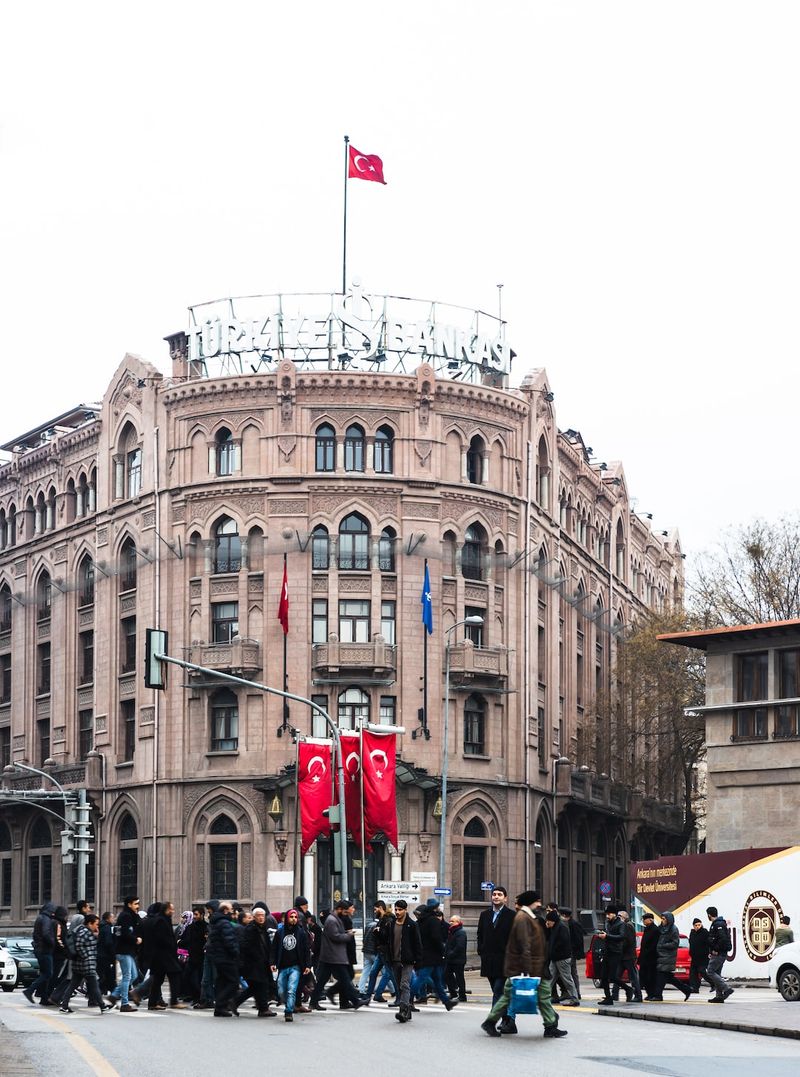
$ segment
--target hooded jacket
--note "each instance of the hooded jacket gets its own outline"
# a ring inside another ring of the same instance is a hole
[[[239,929],[233,925],[228,915],[218,911],[211,917],[207,947],[207,954],[215,964],[228,964],[238,962],[240,949]]]
[[[730,941],[730,937],[725,919],[718,915],[712,922],[709,929],[709,951],[711,955],[724,955],[728,953],[731,947]]]
[[[311,960],[308,935],[299,920],[297,925],[293,927],[286,922],[279,926],[273,940],[271,963],[279,970],[296,966],[303,970],[310,967]]]
[[[72,974],[96,975],[97,969],[97,960],[98,940],[96,935],[83,922],[82,915],[77,924],[78,916],[73,919],[70,923],[70,930],[74,933],[77,956],[71,960]]]
[[[658,972],[671,973],[675,971],[677,959],[677,953],[680,943],[680,934],[674,922],[674,916],[667,912],[664,916],[664,922],[659,929],[659,935],[656,948],[657,954],[656,967]]]
[[[34,924],[33,933],[33,946],[36,954],[52,954],[56,947],[56,932],[54,915],[57,906],[52,902],[47,902],[42,906]]]
[[[118,915],[114,928],[115,953],[124,955],[135,956],[137,951],[137,938],[141,937],[141,920],[137,913],[126,904]]]
[[[458,925],[449,927],[445,953],[446,963],[449,966],[465,966],[467,957],[467,935],[462,923]]]
[[[438,916],[435,908],[424,906],[419,911],[417,919],[422,949],[421,963],[422,967],[431,967],[444,966],[445,960],[445,950],[448,934],[448,925]]]

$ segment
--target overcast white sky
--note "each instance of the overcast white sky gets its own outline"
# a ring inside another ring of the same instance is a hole
[[[280,291],[332,291],[340,288],[343,139],[383,158],[388,186],[350,182],[350,267],[369,291],[434,298],[496,311],[498,282],[516,359],[513,385],[532,367],[546,366],[553,385],[559,426],[579,428],[599,460],[622,459],[632,492],[657,529],[678,526],[689,554],[712,544],[724,526],[795,510],[800,190],[798,135],[800,4],[765,0],[453,2],[162,3],[7,3],[0,16],[0,314],[2,358],[0,442],[80,403],[99,398],[127,350],[169,369],[164,334],[186,327],[188,304],[222,296]]]

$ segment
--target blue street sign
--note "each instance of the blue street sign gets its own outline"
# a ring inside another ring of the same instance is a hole
[[[486,891],[490,891],[494,889],[494,885],[493,881],[483,881],[481,884],[481,890]]]
[[[441,896],[452,896],[452,889],[448,887],[439,887],[434,889],[434,894]]]

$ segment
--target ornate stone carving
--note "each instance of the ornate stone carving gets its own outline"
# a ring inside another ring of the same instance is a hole
[[[155,527],[156,514],[154,509],[147,509],[142,514],[142,529],[150,529]]]
[[[78,616],[79,627],[91,626],[94,622],[94,606],[80,609]]]
[[[114,416],[118,418],[131,403],[141,411],[143,397],[142,389],[138,387],[137,380],[131,372],[126,372],[125,376],[121,379],[111,398],[111,405]]]
[[[47,620],[40,622],[37,626],[37,639],[41,641],[50,639],[50,622],[49,618]]]
[[[306,499],[272,499],[268,501],[268,511],[270,516],[290,516],[305,515],[308,507]]]
[[[427,520],[434,521],[439,520],[440,514],[439,505],[435,503],[413,502],[405,506],[405,515],[407,519]]]
[[[140,707],[140,725],[153,724],[155,719],[155,707],[151,705]]]
[[[93,687],[84,687],[77,690],[77,702],[79,707],[84,708],[92,706],[94,698],[94,691]]]
[[[419,858],[422,863],[427,863],[430,855],[432,838],[429,833],[422,832],[418,836],[418,848]]]
[[[314,576],[312,582],[312,593],[319,594],[327,594],[328,590],[328,580],[327,576]]]
[[[25,558],[18,560],[14,563],[14,568],[15,578],[20,578],[25,576],[27,571],[27,563]]]
[[[278,859],[281,864],[285,863],[288,845],[288,833],[284,832],[275,832],[273,836],[276,854]]]
[[[428,466],[432,450],[432,442],[428,440],[416,440],[414,443],[415,452],[418,457],[423,468],[427,468]]]
[[[105,733],[107,729],[107,716],[103,715],[95,716],[95,733]]]
[[[132,613],[136,613],[137,603],[137,599],[136,592],[130,592],[130,593],[122,595],[119,600],[119,608],[121,614]]]
[[[50,717],[51,703],[49,697],[44,699],[38,699],[36,702],[36,715],[37,719],[45,719]]]
[[[263,574],[255,574],[248,577],[248,585],[247,589],[249,594],[261,594],[263,591]]]
[[[238,578],[227,578],[225,579],[212,579],[210,588],[212,597],[219,595],[238,594],[239,588],[239,583]]]
[[[371,593],[371,577],[367,576],[340,576],[339,581],[339,589],[340,593]]]
[[[282,435],[277,438],[278,447],[284,463],[288,463],[291,456],[295,449],[297,440],[295,435]]]
[[[397,578],[392,576],[386,576],[384,574],[381,578],[381,588],[382,594],[397,594]]]
[[[103,527],[98,527],[96,534],[96,545],[99,547],[107,544],[108,540],[108,530],[107,525]]]
[[[119,695],[120,699],[128,699],[135,698],[136,692],[136,678],[135,674],[129,674],[119,678]]]
[[[185,522],[186,510],[186,503],[182,501],[180,502],[174,502],[172,508],[172,520],[176,523],[181,523]]]
[[[199,600],[202,596],[202,582],[199,580],[191,580],[189,587],[189,595],[192,600]]]
[[[61,544],[54,549],[53,556],[53,561],[57,564],[66,562],[67,558],[67,544]]]

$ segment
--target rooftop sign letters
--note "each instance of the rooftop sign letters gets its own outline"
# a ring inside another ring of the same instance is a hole
[[[407,373],[426,361],[446,377],[482,382],[487,375],[501,378],[509,372],[512,351],[505,338],[505,324],[499,319],[483,312],[435,302],[396,297],[366,295],[356,286],[347,294],[284,294],[220,300],[189,307],[189,361],[204,374],[230,374],[271,369],[280,359],[289,358],[300,367],[320,369],[360,369],[374,372]]]

